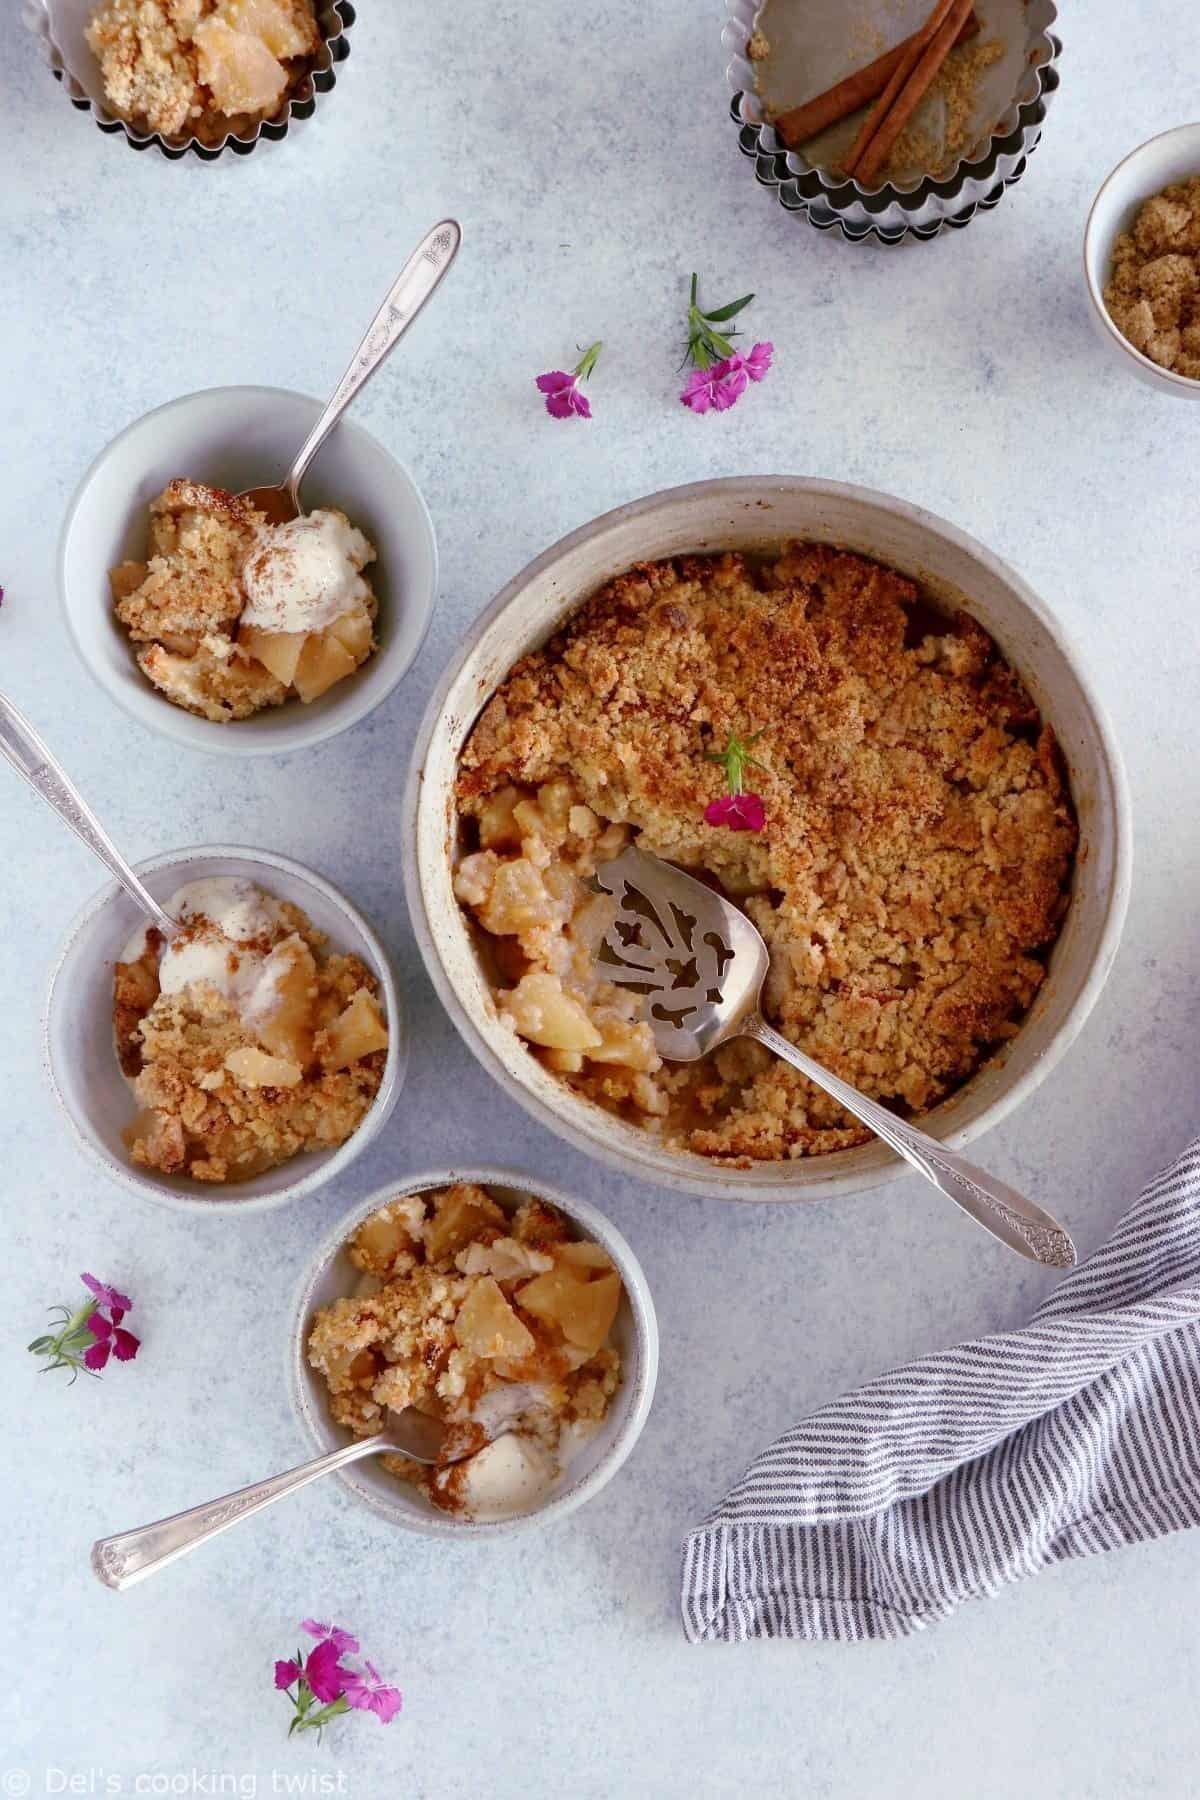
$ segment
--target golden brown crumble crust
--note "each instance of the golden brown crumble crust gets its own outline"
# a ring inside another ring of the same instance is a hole
[[[951,621],[934,614],[913,582],[865,557],[805,543],[756,568],[737,555],[642,564],[598,591],[541,650],[521,660],[483,712],[463,752],[458,785],[460,813],[477,823],[496,794],[564,780],[598,819],[632,826],[641,847],[713,880],[753,918],[771,951],[765,1010],[784,1034],[869,1095],[919,1114],[966,1080],[992,1046],[1013,1035],[1046,974],[1040,956],[1059,933],[1077,833],[1053,734],[984,631],[964,612]],[[539,1053],[579,1091],[699,1153],[736,1162],[804,1156],[865,1142],[870,1135],[794,1070],[743,1040],[696,1064],[644,1071]],[[768,813],[763,833],[735,833],[704,823],[704,806],[722,793],[723,772],[703,754],[755,729],[768,771],[752,771]],[[503,939],[502,972],[512,982],[529,966],[529,940]],[[559,856],[582,854],[570,838]]]

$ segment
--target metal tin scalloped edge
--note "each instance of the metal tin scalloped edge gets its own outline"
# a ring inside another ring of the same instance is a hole
[[[1047,105],[1059,86],[1058,60],[1063,46],[1049,28],[1058,20],[1054,0],[1030,0],[1033,29],[1039,33],[1030,53],[1026,75],[1012,105],[998,121],[984,156],[959,162],[947,177],[919,179],[907,187],[889,183],[871,194],[810,167],[801,155],[784,149],[771,126],[755,115],[759,107],[753,92],[753,70],[744,49],[764,0],[725,0],[729,17],[723,31],[723,42],[731,55],[726,75],[733,93],[730,112],[738,131],[739,150],[754,161],[756,178],[762,186],[775,189],[780,205],[822,230],[839,229],[847,241],[896,244],[910,237],[920,241],[936,236],[946,227],[965,227],[979,210],[990,210],[1024,174],[1027,160],[1040,141]]]
[[[98,128],[107,135],[122,135],[131,148],[139,151],[154,148],[171,160],[177,160],[191,152],[204,161],[213,161],[227,149],[246,156],[262,141],[275,142],[287,137],[293,122],[303,122],[314,115],[319,97],[336,86],[337,70],[350,54],[348,35],[357,17],[353,0],[319,0],[316,10],[322,37],[322,49],[308,78],[289,100],[284,118],[260,121],[250,136],[242,137],[229,133],[217,144],[203,144],[193,137],[186,140],[168,140],[158,133],[143,134],[93,101],[67,69],[52,35],[47,0],[24,0],[21,17],[40,44],[44,60],[77,110],[90,112]]]

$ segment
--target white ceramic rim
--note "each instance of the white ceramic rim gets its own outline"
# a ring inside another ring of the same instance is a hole
[[[338,1178],[355,1158],[377,1137],[395,1108],[406,1077],[409,1052],[408,1028],[389,956],[376,931],[354,903],[336,885],[297,860],[251,846],[222,844],[193,846],[164,853],[131,865],[140,876],[199,858],[243,858],[308,882],[353,920],[376,961],[375,969],[383,994],[389,1030],[388,1054],[379,1091],[357,1131],[322,1163],[279,1192],[246,1198],[222,1197],[228,1189],[214,1184],[212,1199],[179,1191],[105,1155],[81,1126],[60,1087],[51,1050],[50,1018],[56,986],[68,954],[80,933],[121,890],[114,881],[93,895],[74,917],[52,968],[42,1015],[42,1060],[51,1090],[81,1149],[111,1180],[152,1203],[197,1216],[263,1213],[305,1196]]]
[[[338,1427],[336,1443],[320,1430],[307,1397],[310,1375],[304,1351],[313,1290],[360,1221],[394,1199],[463,1182],[519,1189],[543,1199],[560,1210],[583,1235],[595,1239],[609,1253],[620,1274],[633,1321],[637,1368],[624,1368],[618,1395],[629,1392],[628,1410],[611,1445],[591,1472],[570,1483],[543,1507],[510,1519],[481,1521],[457,1520],[448,1515],[410,1513],[362,1491],[349,1478],[349,1470],[335,1475],[351,1496],[400,1528],[422,1535],[465,1541],[506,1536],[561,1519],[597,1495],[620,1470],[638,1441],[652,1406],[658,1373],[659,1341],[655,1304],[641,1264],[622,1232],[593,1205],[523,1170],[472,1164],[416,1172],[380,1187],[346,1214],[325,1238],[299,1284],[293,1305],[287,1355],[288,1390],[299,1425],[319,1455],[352,1438],[350,1433]]]
[[[484,634],[527,586],[588,540],[671,501],[708,498],[752,501],[768,492],[787,491],[846,498],[892,514],[948,541],[1018,595],[1069,667],[1089,711],[1103,749],[1104,773],[1113,795],[1114,877],[1100,931],[1075,1002],[1042,1055],[973,1120],[955,1129],[931,1132],[952,1148],[961,1149],[997,1125],[1040,1085],[1075,1041],[1105,984],[1120,942],[1132,881],[1132,808],[1124,765],[1107,711],[1077,653],[1069,647],[1052,613],[1016,571],[966,532],[919,506],[862,486],[805,476],[723,477],[666,489],[611,510],[568,534],[527,564],[478,617],[433,692],[416,738],[404,797],[402,831],[406,892],[411,923],[427,971],[455,1027],[478,1060],[509,1096],[562,1140],[628,1177],[683,1191],[749,1204],[796,1204],[868,1192],[906,1173],[906,1164],[892,1152],[875,1169],[805,1179],[802,1187],[779,1192],[741,1186],[738,1171],[710,1165],[697,1155],[681,1151],[664,1165],[641,1158],[635,1144],[616,1143],[582,1127],[545,1102],[507,1067],[460,998],[440,958],[426,910],[419,860],[419,823],[425,784],[425,760],[451,691]],[[807,1171],[821,1159],[805,1159]],[[482,695],[474,717],[489,696]]]
[[[1198,168],[1200,173],[1200,121],[1171,128],[1140,144],[1122,158],[1102,184],[1090,207],[1083,237],[1083,265],[1085,282],[1093,308],[1107,336],[1122,351],[1157,385],[1167,389],[1174,388],[1188,397],[1196,397],[1200,390],[1200,380],[1179,374],[1156,363],[1135,347],[1116,326],[1104,302],[1102,288],[1093,272],[1093,241],[1108,191],[1126,169],[1146,151],[1168,139],[1188,133],[1197,134]],[[1154,196],[1148,192],[1143,198],[1147,200]]]
[[[387,459],[410,489],[427,541],[431,574],[429,594],[422,599],[424,614],[409,657],[398,663],[382,691],[366,702],[348,691],[343,709],[331,712],[307,732],[297,730],[295,740],[285,745],[238,730],[236,726],[184,716],[211,727],[211,738],[202,745],[181,738],[170,715],[180,710],[160,695],[163,720],[134,708],[93,661],[77,633],[66,593],[66,548],[87,489],[105,462],[124,440],[153,419],[182,408],[201,398],[234,394],[300,400],[320,411],[326,402],[304,392],[260,384],[231,384],[196,390],[167,401],[132,420],[96,454],[75,487],[61,526],[56,554],[56,579],[60,609],[73,647],[80,661],[111,701],[140,726],[157,731],[189,751],[237,757],[252,756],[282,757],[302,753],[351,729],[388,700],[413,667],[426,641],[440,592],[440,565],[436,533],[425,497],[409,470],[382,442],[355,420],[343,416],[335,431],[359,437]],[[374,655],[386,663],[390,647],[385,642]],[[284,703],[301,709],[300,701]]]

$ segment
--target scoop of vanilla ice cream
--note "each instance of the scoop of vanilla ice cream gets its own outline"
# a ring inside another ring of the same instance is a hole
[[[466,1466],[462,1493],[466,1512],[473,1520],[500,1519],[533,1510],[549,1498],[558,1476],[555,1464],[540,1447],[517,1433],[505,1433],[475,1454]]]
[[[322,509],[279,525],[261,527],[241,572],[247,599],[240,618],[242,624],[273,633],[311,633],[323,631],[337,618],[368,598],[369,590],[359,571],[376,557],[374,548],[340,511]]]
[[[166,904],[166,911],[183,924],[198,918],[206,918],[228,939],[245,942],[269,934],[282,922],[282,915],[278,903],[249,880],[241,877],[207,877],[182,885]]]
[[[255,940],[274,935],[284,918],[277,903],[248,880],[234,877],[209,877],[184,884],[165,902],[165,910],[187,928],[187,934],[164,945],[159,962],[159,987],[164,994],[174,994],[197,982],[208,982],[234,1005],[243,1018],[263,1009],[264,983],[272,984],[269,955],[249,947]],[[123,961],[137,961],[145,951],[146,935],[143,927],[124,949]]]

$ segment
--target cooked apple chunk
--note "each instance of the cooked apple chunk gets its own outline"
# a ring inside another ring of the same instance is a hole
[[[249,625],[240,627],[237,644],[251,657],[261,663],[285,686],[291,686],[295,679],[298,664],[309,634],[302,632],[270,632]]]
[[[365,1272],[381,1275],[391,1272],[397,1256],[403,1254],[413,1256],[419,1247],[418,1225],[412,1203],[401,1200],[385,1206],[369,1216],[358,1228],[350,1246],[350,1256],[356,1267]]]
[[[297,1064],[268,1054],[252,1046],[245,1046],[229,1051],[224,1060],[225,1069],[242,1085],[249,1088],[273,1087],[288,1088],[296,1086],[302,1078],[303,1070]]]
[[[233,30],[258,37],[275,58],[286,59],[312,54],[319,45],[319,35],[310,11],[293,0],[219,0],[217,12]]]
[[[366,988],[360,988],[354,994],[344,1010],[320,1036],[319,1051],[321,1065],[330,1070],[343,1069],[373,1053],[387,1048],[389,1039],[387,1026],[376,1001]]]
[[[524,975],[512,991],[501,996],[501,1003],[512,1019],[515,1030],[530,1042],[556,1050],[568,1052],[587,1052],[601,1045],[602,1038],[591,1022],[583,1006],[567,994],[558,978],[545,971],[534,970]]]
[[[211,91],[215,105],[226,115],[269,113],[278,103],[287,84],[287,72],[259,38],[234,29],[222,19],[214,15],[200,21],[192,34],[200,79]]]
[[[317,990],[316,965],[311,951],[297,933],[276,945],[263,966],[263,980],[272,995],[270,1008],[257,1023],[257,1034],[265,1049],[305,1068],[313,1061],[312,1009]]]
[[[532,1354],[535,1348],[534,1336],[521,1321],[493,1277],[485,1276],[475,1282],[454,1323],[454,1335],[458,1344],[475,1355],[489,1359],[506,1358],[518,1361]]]
[[[620,1300],[621,1282],[615,1271],[592,1281],[581,1281],[567,1269],[557,1268],[537,1277],[518,1291],[516,1297],[521,1308],[535,1317],[556,1325],[568,1342],[592,1354],[601,1347],[614,1320]]]
[[[352,673],[357,666],[354,658],[335,637],[327,634],[312,634],[307,639],[297,665],[293,681],[301,700],[307,704],[312,702],[334,685]]]
[[[482,1188],[473,1183],[459,1183],[443,1191],[439,1196],[424,1231],[425,1252],[428,1260],[436,1262],[457,1252],[488,1227],[503,1230],[506,1222],[503,1212]]]
[[[336,639],[358,665],[370,654],[374,641],[374,633],[372,620],[365,606],[357,605],[351,610],[334,619],[327,629],[329,635]]]
[[[125,599],[143,585],[148,573],[148,566],[145,562],[127,561],[116,566],[109,571],[110,590],[114,601]]]
[[[589,1271],[609,1271],[613,1266],[610,1258],[601,1245],[591,1240],[573,1240],[557,1246],[555,1252],[556,1260],[567,1266],[568,1270],[582,1279],[588,1279]]]
[[[482,808],[479,820],[479,841],[483,849],[514,848],[520,843],[520,832],[515,820],[515,808],[521,798],[521,789],[510,785],[499,789]]]

